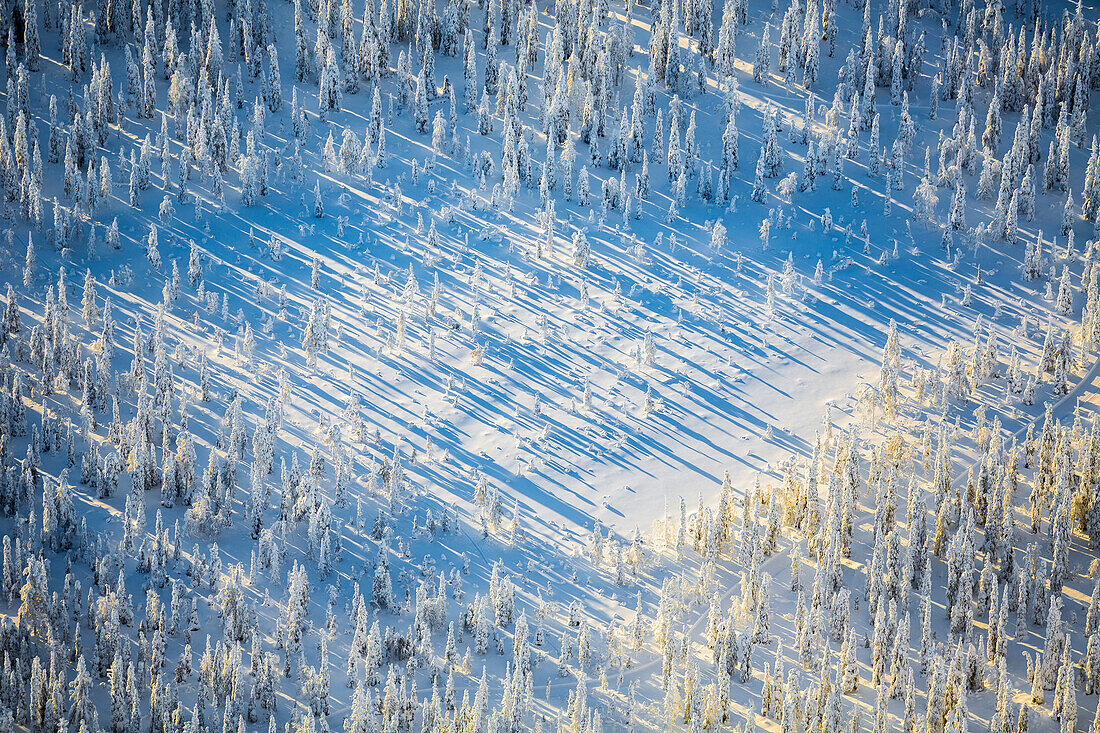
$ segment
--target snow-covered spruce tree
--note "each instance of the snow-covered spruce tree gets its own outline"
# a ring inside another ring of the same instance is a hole
[[[756,83],[766,86],[770,70],[770,35],[771,27],[769,22],[765,26],[753,65],[752,69],[753,73],[753,79]]]
[[[430,120],[428,110],[427,83],[425,75],[425,70],[422,68],[416,79],[416,91],[415,96],[414,119],[417,131],[422,134],[427,134]]]
[[[582,230],[575,231],[572,238],[574,267],[585,268],[591,256],[591,248],[587,238]],[[585,192],[586,197],[588,192]]]
[[[775,108],[769,108],[765,114],[764,125],[764,139],[761,151],[761,158],[763,162],[763,175],[767,178],[777,178],[782,170],[782,158],[778,143],[776,112]]]

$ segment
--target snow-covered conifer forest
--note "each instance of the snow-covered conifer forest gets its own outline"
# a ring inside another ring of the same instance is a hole
[[[0,126],[0,733],[597,733],[616,731],[1100,733],[1100,101],[1100,7],[1050,0],[232,0],[0,0],[4,106]]]

